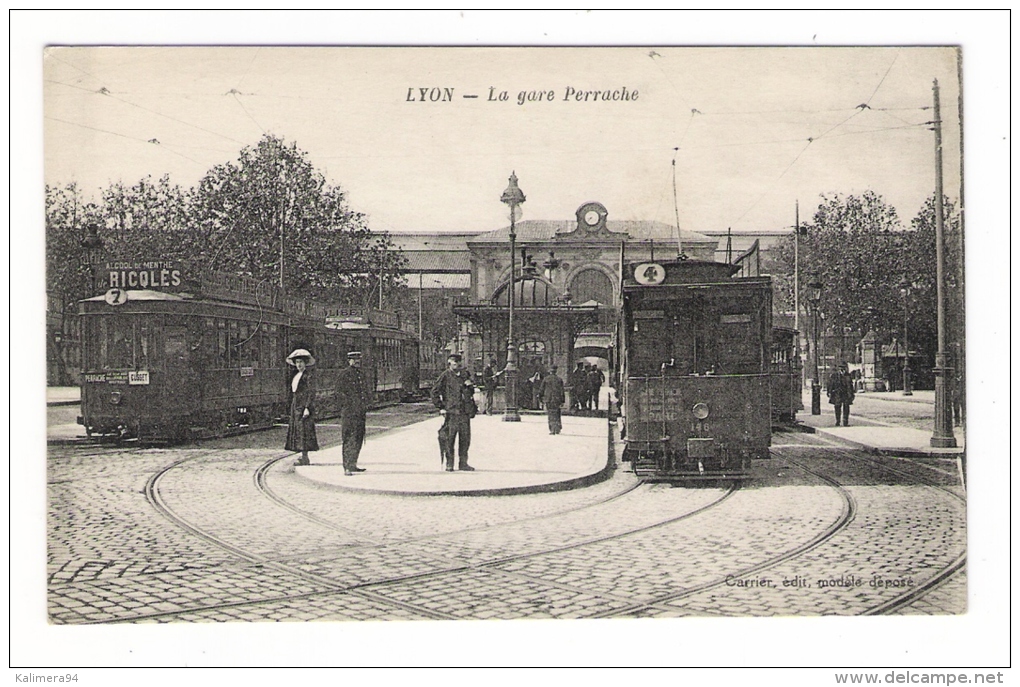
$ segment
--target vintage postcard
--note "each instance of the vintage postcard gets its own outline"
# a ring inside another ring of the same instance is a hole
[[[956,616],[968,613],[968,376],[963,145],[965,51],[950,42],[938,45],[734,47],[655,45],[599,47],[47,46],[42,55],[46,289],[45,613],[51,627],[284,623],[344,634],[371,621],[467,634],[494,621],[657,620],[640,629],[705,627],[706,619],[843,616]],[[607,623],[620,638],[630,625]]]

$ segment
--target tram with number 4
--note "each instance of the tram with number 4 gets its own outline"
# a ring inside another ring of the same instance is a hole
[[[768,458],[771,441],[772,289],[770,277],[737,277],[740,266],[695,260],[633,263],[625,267],[622,282],[622,310],[618,332],[620,341],[624,458],[642,478],[671,480],[736,479],[748,476],[752,460]]]

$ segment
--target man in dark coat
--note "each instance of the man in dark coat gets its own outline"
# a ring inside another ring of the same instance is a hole
[[[557,366],[554,365],[542,381],[542,398],[546,409],[550,434],[554,435],[559,434],[562,428],[561,407],[565,400],[564,382],[557,375]]]
[[[599,400],[600,390],[606,378],[597,365],[593,365],[588,375],[588,384],[591,402],[594,410],[599,410]]]
[[[850,405],[854,402],[855,395],[852,378],[847,370],[847,365],[843,362],[830,376],[827,389],[830,404],[834,405],[836,421],[836,426],[840,426],[841,418],[843,426],[848,426]]]
[[[578,362],[576,368],[570,375],[569,380],[571,391],[571,410],[581,410],[583,406],[583,401],[584,389],[586,386],[586,374],[583,362]]]
[[[341,412],[342,436],[342,453],[345,476],[350,476],[357,472],[364,472],[366,469],[356,466],[365,437],[366,421],[366,413],[369,400],[369,395],[363,374],[360,368],[362,353],[353,351],[348,354],[348,367],[341,372],[337,380],[337,399]]]
[[[455,442],[459,461],[458,468],[463,471],[471,471],[475,469],[468,465],[468,454],[471,438],[470,423],[474,408],[473,396],[474,386],[470,373],[461,368],[462,357],[455,353],[448,356],[448,369],[443,372],[433,385],[430,399],[439,408],[445,422],[439,431],[439,443],[446,471],[450,472],[454,471],[453,460]]]
[[[532,389],[532,393],[531,408],[538,411],[542,408],[543,392],[543,380],[545,376],[540,363],[536,363],[536,368],[534,373],[530,378]]]

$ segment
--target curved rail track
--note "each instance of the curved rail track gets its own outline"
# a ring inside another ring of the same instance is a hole
[[[417,551],[428,569],[345,582],[300,567],[299,556],[277,556],[263,553],[194,524],[185,513],[175,512],[160,491],[165,477],[217,451],[211,448],[172,462],[148,477],[143,495],[159,515],[189,533],[252,566],[271,569],[285,576],[313,584],[317,591],[273,594],[265,597],[214,604],[200,603],[170,611],[126,615],[106,622],[135,622],[147,620],[170,620],[219,609],[254,608],[268,604],[295,602],[316,597],[347,596],[372,602],[377,607],[397,609],[415,618],[450,619],[464,617],[385,593],[390,587],[481,573],[511,582],[519,581],[590,595],[614,607],[587,617],[632,617],[647,612],[677,612],[677,603],[727,584],[728,580],[751,576],[793,561],[831,541],[857,519],[859,504],[848,489],[819,465],[809,466],[785,453],[782,446],[774,447],[775,457],[831,489],[839,498],[838,514],[819,531],[807,533],[807,540],[787,542],[784,550],[761,560],[712,572],[716,576],[684,589],[662,593],[636,601],[633,596],[611,590],[582,589],[580,585],[537,576],[518,569],[502,569],[506,564],[525,562],[570,551],[598,553],[600,543],[633,541],[649,531],[674,526],[699,516],[709,516],[740,490],[735,482],[706,503],[653,520],[630,524],[620,523],[611,530],[505,555],[484,554],[474,560],[460,561],[441,552]],[[596,510],[628,498],[641,498],[656,487],[633,481],[589,501],[544,513],[452,531],[390,539],[363,534],[291,502],[272,488],[272,468],[293,454],[286,453],[263,461],[250,474],[256,492],[264,499],[318,527],[341,533],[350,540],[340,548],[344,551],[361,551],[441,540],[469,533],[482,534],[527,523],[540,525],[591,510],[593,520],[606,515]],[[937,468],[921,463],[896,467],[852,451],[832,446],[817,446],[826,459],[851,460],[947,494],[963,503],[964,497],[930,479]],[[862,612],[869,615],[898,613],[949,581],[966,567],[965,551],[918,585]],[[67,457],[89,457],[103,453],[72,450]],[[140,452],[144,447],[134,447],[127,452]]]

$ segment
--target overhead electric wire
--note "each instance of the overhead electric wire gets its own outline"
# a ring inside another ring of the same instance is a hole
[[[99,128],[46,115],[45,118],[51,120],[91,130],[98,132],[123,138],[151,145],[157,145],[162,149],[191,161],[205,168],[205,164],[179,152],[168,146],[162,144],[156,139],[145,139]]]
[[[772,192],[779,182],[813,143],[830,135],[833,131],[842,126],[864,111],[870,109],[870,103],[881,87],[894,65],[899,54],[898,49],[892,60],[868,99],[854,108],[854,112],[842,121],[827,130],[818,136],[808,138],[808,142],[797,154],[790,163],[771,184],[740,216],[733,224],[735,224],[741,220],[767,195]]]
[[[143,106],[137,104],[116,96],[109,92],[107,89],[103,88],[98,93],[128,105],[157,115],[176,122],[225,139],[230,140],[241,145],[245,145],[243,142],[228,136],[185,121]]]
[[[241,108],[244,113],[259,129],[263,134],[267,133],[264,127],[262,127],[259,123],[250,113],[237,97],[237,93],[236,89],[232,89],[228,93]]]

